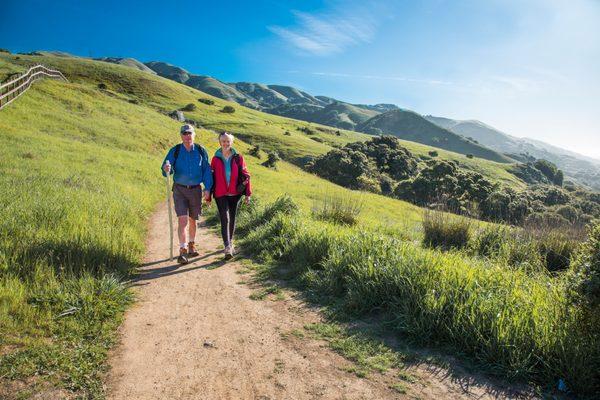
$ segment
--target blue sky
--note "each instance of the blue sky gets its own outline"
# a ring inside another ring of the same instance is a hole
[[[143,61],[160,60],[181,66],[194,73],[214,76],[225,81],[248,81],[294,85],[313,94],[321,94],[356,103],[391,103],[422,113],[462,119],[479,119],[510,134],[535,138],[600,159],[600,13],[600,0],[507,0],[337,1],[163,1],[130,2],[124,1],[56,1],[4,0],[0,14],[0,45],[13,51],[60,50],[83,56],[129,56]]]

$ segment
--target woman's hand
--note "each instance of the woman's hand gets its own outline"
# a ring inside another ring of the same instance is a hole
[[[247,206],[250,202],[250,196],[245,196],[244,201],[244,202]]]

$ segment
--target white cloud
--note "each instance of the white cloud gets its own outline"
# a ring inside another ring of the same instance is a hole
[[[320,56],[338,53],[350,46],[370,42],[375,32],[376,24],[372,15],[365,10],[354,8],[343,9],[321,14],[311,14],[297,11],[293,11],[297,24],[293,27],[271,26],[267,28],[286,42],[302,52]]]
[[[340,77],[353,78],[375,80],[396,81],[414,83],[420,83],[432,85],[453,85],[454,83],[450,81],[441,80],[435,79],[418,79],[399,76],[387,76],[371,75],[349,74],[345,73],[325,72],[312,72],[311,75],[334,77]]]

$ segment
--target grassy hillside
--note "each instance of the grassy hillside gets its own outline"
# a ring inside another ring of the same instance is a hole
[[[379,134],[383,133],[395,135],[399,138],[429,145],[464,154],[471,154],[478,157],[498,162],[503,162],[507,163],[512,162],[512,160],[494,151],[470,141],[458,135],[440,127],[428,121],[418,114],[411,111],[399,110],[394,110],[379,115],[363,123],[356,126],[356,130],[363,132],[374,134]]]

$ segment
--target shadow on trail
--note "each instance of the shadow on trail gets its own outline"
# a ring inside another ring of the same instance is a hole
[[[206,264],[196,265],[197,262],[215,255],[221,253],[220,251],[215,251],[210,253],[205,254],[202,256],[190,259],[189,264],[183,264],[175,263],[162,267],[147,269],[140,269],[135,277],[134,277],[132,286],[140,286],[142,281],[152,280],[164,277],[201,269],[212,270],[221,267],[229,261],[222,259],[218,259]],[[144,265],[153,265],[170,260],[165,258],[165,260],[146,263]]]

